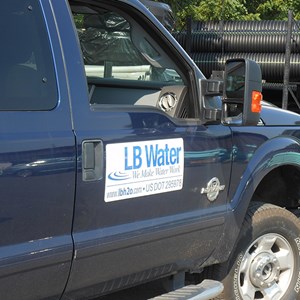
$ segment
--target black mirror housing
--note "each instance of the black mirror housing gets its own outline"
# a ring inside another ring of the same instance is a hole
[[[257,125],[260,119],[260,115],[262,95],[262,79],[261,70],[258,64],[252,60],[244,59],[233,59],[227,61],[225,67],[223,97],[222,120],[224,124],[232,124],[248,126],[253,126]]]

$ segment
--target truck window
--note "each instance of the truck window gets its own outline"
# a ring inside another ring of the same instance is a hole
[[[125,12],[121,8],[107,5],[103,7],[81,5],[77,2],[71,6],[80,43],[89,90],[91,105],[108,105],[113,110],[112,105],[123,105],[146,106],[154,107],[165,112],[170,116],[180,118],[186,118],[193,117],[194,110],[189,100],[189,92],[186,77],[171,58],[167,50],[163,49],[154,37],[147,32],[147,28]]]
[[[0,25],[3,44],[0,50],[1,60],[0,79],[1,91],[0,110],[51,110],[57,105],[57,91],[55,75],[51,53],[48,39],[46,29],[43,25],[44,23],[41,10],[38,1],[32,0],[11,0],[4,5],[0,11]]]
[[[140,49],[137,48],[132,39],[132,26],[129,21],[118,13],[107,10],[103,10],[99,12],[91,11],[88,13],[74,13],[74,18],[78,33],[82,50],[86,73],[87,77],[105,78],[127,80],[152,81],[175,83],[182,83],[182,79],[176,70],[175,65],[161,65],[156,61],[161,59],[161,53],[149,42],[142,37],[139,43]]]

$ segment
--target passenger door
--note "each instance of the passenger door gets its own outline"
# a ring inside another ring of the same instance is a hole
[[[72,1],[71,6],[82,50],[88,87],[87,97],[81,99],[73,113],[78,155],[78,173],[73,234],[76,252],[67,292],[82,295],[79,290],[89,284],[91,293],[104,293],[129,285],[190,268],[196,260],[199,265],[208,257],[215,247],[222,232],[231,162],[231,130],[222,126],[201,124],[197,117],[198,113],[191,66],[184,62],[178,53],[156,32],[147,29],[155,30],[152,24],[131,6],[119,2],[118,6],[94,4],[87,7],[79,1]]]

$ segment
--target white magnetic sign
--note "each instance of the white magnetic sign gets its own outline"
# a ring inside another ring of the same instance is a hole
[[[183,138],[146,141],[110,144],[106,145],[106,165],[105,188],[105,194],[104,198],[105,202],[109,202],[145,196],[155,194],[181,190],[183,185],[184,165],[184,149]]]

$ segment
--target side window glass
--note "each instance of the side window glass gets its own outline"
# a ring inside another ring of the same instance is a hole
[[[3,42],[0,51],[1,56],[0,81],[1,88],[0,105],[0,110],[51,110],[57,105],[57,89],[54,69],[52,57],[47,33],[38,0],[9,0],[3,5],[0,11],[0,29]]]
[[[122,80],[136,80],[148,82],[168,82],[168,84],[180,84],[183,82],[181,77],[177,71],[175,65],[161,65],[156,61],[161,55],[158,49],[143,37],[140,38],[138,45],[136,45],[132,37],[133,33],[132,23],[116,12],[105,10],[86,13],[74,13],[74,18],[77,29],[82,50],[87,78],[106,78]]]

